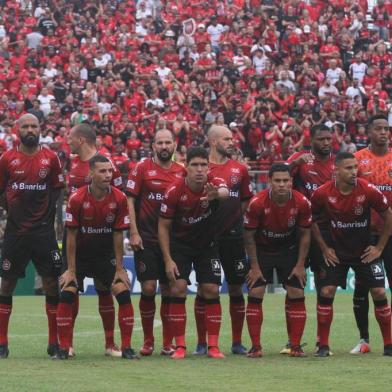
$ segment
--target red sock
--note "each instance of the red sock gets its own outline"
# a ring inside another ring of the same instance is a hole
[[[0,343],[1,345],[8,344],[8,329],[9,321],[12,309],[12,297],[10,296],[0,296]]]
[[[73,347],[73,338],[74,328],[76,320],[79,310],[79,294],[78,291],[75,295],[73,304],[72,305],[72,325],[71,329],[70,346]]]
[[[257,298],[253,297],[248,297],[248,302],[246,312],[246,316],[248,328],[249,333],[253,347],[261,347],[260,336],[261,338],[261,328],[263,320],[262,299]]]
[[[133,306],[130,299],[130,293],[127,289],[117,295],[116,298],[119,304],[118,315],[118,323],[120,328],[121,340],[121,350],[131,347],[131,339],[133,330],[134,322],[134,311]]]
[[[110,291],[98,291],[97,289],[99,312],[101,317],[104,330],[105,338],[105,346],[110,347],[114,345],[114,338],[115,316],[115,311],[113,297]]]
[[[176,346],[181,346],[186,347],[185,340],[185,333],[187,314],[186,316],[185,298],[173,297],[172,296],[170,306],[170,311],[169,315],[170,319],[171,330],[175,338]]]
[[[155,296],[148,296],[141,294],[139,305],[139,307],[144,336],[144,342],[150,345],[154,345],[153,327],[156,308],[155,301]]]
[[[57,332],[57,323],[56,319],[57,315],[57,309],[59,300],[59,296],[46,296],[45,306],[46,308],[46,313],[48,321],[48,343],[51,344],[56,344],[58,343]]]
[[[285,300],[285,315],[286,325],[287,333],[289,341],[290,341],[290,329],[289,314],[288,314],[290,307],[290,302],[288,298],[288,296],[286,293]]]
[[[231,318],[232,338],[232,344],[241,343],[242,339],[242,333],[245,316],[245,303],[244,298],[241,294],[241,296],[230,296],[230,314]]]
[[[57,328],[60,348],[68,351],[71,345],[72,335],[73,313],[73,302],[75,297],[74,293],[67,291],[63,291],[60,297],[60,301],[57,310]]]
[[[375,309],[375,316],[380,328],[384,342],[384,346],[392,344],[391,331],[391,308],[388,304],[386,299],[379,301],[374,301]]]
[[[289,304],[289,308],[287,312],[289,328],[288,329],[290,334],[289,339],[292,346],[299,346],[301,342],[306,320],[305,298],[299,298],[295,299],[288,299]]]
[[[170,297],[164,296],[162,296],[161,299],[160,314],[162,322],[163,347],[167,347],[171,345],[172,344],[173,336],[170,327],[169,311],[170,309]]]
[[[198,339],[198,344],[206,344],[207,342],[206,338],[207,332],[206,326],[205,307],[205,302],[204,298],[198,295],[197,294],[195,299],[194,306],[194,313],[196,324]]]
[[[214,299],[205,300],[205,317],[206,323],[205,321],[207,331],[208,341],[208,347],[218,347],[219,334],[221,325],[222,313],[221,305],[219,298]]]
[[[320,340],[320,346],[329,346],[329,337],[330,329],[333,318],[333,298],[320,297],[318,298],[317,309],[317,316],[318,328]]]

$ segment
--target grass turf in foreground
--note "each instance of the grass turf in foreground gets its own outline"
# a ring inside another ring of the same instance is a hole
[[[308,358],[291,358],[277,354],[287,340],[284,316],[284,295],[266,295],[264,302],[264,320],[262,338],[264,357],[260,359],[249,359],[230,354],[231,334],[227,295],[222,296],[223,320],[221,335],[221,349],[228,355],[223,361],[190,356],[183,361],[175,361],[160,356],[161,328],[158,319],[155,327],[156,351],[153,356],[136,361],[128,361],[116,358],[108,358],[103,355],[103,331],[98,313],[96,297],[81,297],[74,342],[77,357],[68,361],[53,361],[46,354],[46,318],[44,311],[44,297],[15,297],[9,332],[10,358],[0,361],[0,391],[14,392],[35,391],[113,391],[124,390],[161,391],[165,390],[178,391],[186,390],[220,391],[224,390],[243,391],[385,391],[390,389],[390,377],[392,358],[382,356],[382,344],[378,327],[371,309],[370,320],[371,341],[373,352],[362,356],[353,356],[347,353],[357,343],[358,337],[351,305],[351,294],[341,294],[337,296],[331,335],[331,347],[335,355],[330,358],[313,358],[313,352],[316,327],[315,296],[309,295],[307,299],[308,319],[303,341],[308,344],[305,348]],[[188,314],[187,339],[189,355],[194,348],[196,341],[193,314],[193,297],[189,296],[187,303]],[[139,296],[133,298],[136,321],[132,347],[139,349],[143,340],[138,309]],[[249,348],[250,342],[245,324],[243,338],[244,344]],[[116,340],[119,344],[119,334],[117,329]],[[159,311],[159,301],[158,297],[157,316]]]

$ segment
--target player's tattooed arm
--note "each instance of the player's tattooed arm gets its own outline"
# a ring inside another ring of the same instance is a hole
[[[315,239],[319,246],[323,254],[324,260],[326,264],[330,266],[334,266],[340,263],[340,262],[333,248],[328,247],[322,236],[318,225],[315,219],[312,224],[312,235]]]
[[[67,269],[60,277],[60,285],[62,289],[69,287],[67,286],[72,286],[77,284],[76,275],[76,243],[78,228],[74,227],[68,227],[67,230],[66,252],[67,256]]]
[[[113,282],[114,285],[121,281],[125,286],[127,290],[130,288],[130,281],[127,273],[123,266],[123,231],[119,230],[115,230],[113,233],[113,241],[114,249],[116,264],[116,271],[115,276]]]
[[[135,198],[131,196],[127,198],[128,202],[128,206],[130,223],[130,245],[133,251],[137,251],[141,249],[144,249],[142,239],[138,231],[136,220],[136,216],[135,205],[136,200]]]
[[[299,235],[299,248],[297,264],[293,269],[289,277],[289,279],[294,276],[297,277],[303,288],[306,284],[306,276],[305,263],[308,253],[310,245],[311,233],[311,228],[298,227]]]
[[[369,263],[379,258],[383,251],[389,238],[390,234],[392,231],[392,212],[390,208],[386,209],[388,210],[379,213],[384,221],[384,225],[378,241],[375,246],[368,246],[365,250],[361,257],[362,263]]]
[[[250,265],[250,269],[246,277],[246,282],[250,290],[259,279],[265,280],[260,269],[259,264],[257,258],[257,251],[255,239],[256,229],[245,229],[244,234],[244,242],[245,248],[249,261]]]
[[[179,272],[176,264],[171,256],[170,249],[170,231],[172,223],[171,219],[160,217],[158,223],[158,238],[164,261],[166,274],[170,282],[171,281],[175,281],[178,276],[179,276]]]

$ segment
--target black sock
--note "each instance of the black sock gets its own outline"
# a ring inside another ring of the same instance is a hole
[[[353,298],[353,309],[358,329],[360,334],[360,338],[368,342],[369,340],[368,318],[369,306],[369,289],[364,286],[358,282],[355,282],[355,288]]]

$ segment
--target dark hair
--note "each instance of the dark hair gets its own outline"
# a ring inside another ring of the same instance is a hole
[[[375,121],[380,120],[384,120],[388,122],[388,118],[384,115],[380,114],[377,114],[373,116],[368,119],[368,125],[369,127],[372,126]]]
[[[105,163],[109,162],[110,164],[110,160],[106,157],[105,156],[100,154],[95,154],[89,161],[89,165],[90,169],[92,169],[94,168],[96,163]]]
[[[208,162],[209,157],[208,152],[205,148],[197,146],[195,147],[191,147],[187,150],[186,157],[186,163],[188,163],[194,158],[199,158],[206,159]]]
[[[310,134],[311,138],[314,138],[317,133],[326,131],[327,132],[331,132],[332,134],[332,129],[327,126],[324,124],[319,124],[312,126],[310,130]]]
[[[338,164],[342,161],[348,159],[355,159],[355,158],[354,154],[347,152],[339,152],[336,156],[334,161],[335,165]]]
[[[288,164],[282,163],[274,163],[270,168],[268,174],[269,178],[272,178],[273,174],[277,172],[286,172],[290,174],[290,169]]]
[[[84,137],[88,143],[88,144],[93,145],[95,145],[96,141],[96,133],[92,126],[86,123],[82,123],[77,125],[73,128],[75,133],[80,137]]]

